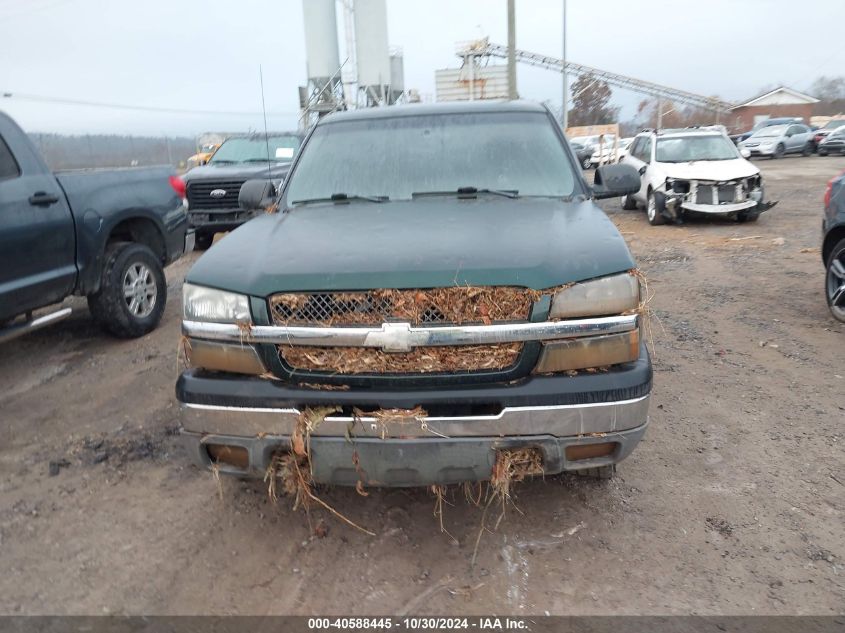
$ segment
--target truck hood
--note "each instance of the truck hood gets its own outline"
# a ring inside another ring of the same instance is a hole
[[[427,288],[459,285],[514,286],[543,289],[620,272],[636,267],[624,240],[604,212],[590,200],[570,202],[543,198],[458,200],[450,197],[381,203],[323,204],[299,207],[282,214],[265,215],[252,220],[219,241],[199,259],[187,275],[187,282],[262,297],[278,292],[332,290],[361,290],[377,288]]]
[[[268,163],[239,163],[215,165],[213,162],[209,164],[193,168],[184,174],[183,179],[187,182],[202,180],[230,180],[241,179],[245,180],[252,179],[266,178],[268,173]],[[272,162],[270,168],[271,179],[283,179],[287,174],[290,168],[290,162],[280,163]]]
[[[740,158],[734,160],[714,161],[697,161],[685,163],[664,163],[660,165],[669,178],[689,180],[716,181],[726,181],[753,176],[759,174],[759,169],[747,160]]]

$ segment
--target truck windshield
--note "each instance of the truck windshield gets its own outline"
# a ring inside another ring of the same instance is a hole
[[[271,136],[266,141],[264,137],[257,136],[248,138],[231,138],[224,142],[211,158],[210,163],[234,163],[268,161],[268,141],[269,139],[269,160],[276,162],[290,162],[301,142],[297,136],[285,136]]]
[[[664,163],[678,163],[682,162],[732,160],[739,157],[736,148],[728,138],[721,135],[713,135],[711,136],[701,136],[658,138],[656,149],[656,161]]]
[[[574,171],[563,143],[544,113],[497,112],[491,113],[442,114],[351,120],[323,124],[316,128],[290,177],[286,197],[289,205],[297,201],[329,198],[338,192],[397,200],[411,200],[413,194],[455,191],[469,186],[479,190],[516,191],[521,196],[563,197],[572,195],[576,184]]]

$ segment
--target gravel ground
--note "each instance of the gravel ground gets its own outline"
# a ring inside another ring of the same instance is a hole
[[[161,328],[139,341],[115,341],[91,326],[83,300],[71,302],[78,311],[65,323],[2,346],[0,358],[0,580],[0,613],[102,614],[311,614],[447,613],[452,614],[840,614],[845,603],[845,473],[842,448],[845,401],[844,327],[829,316],[822,293],[823,273],[818,252],[821,200],[826,181],[845,167],[845,158],[794,158],[759,162],[778,206],[754,224],[702,220],[679,226],[649,227],[642,212],[621,211],[616,200],[604,204],[648,276],[654,314],[655,388],[647,437],[610,483],[555,477],[523,483],[497,530],[482,535],[474,568],[470,565],[482,514],[457,490],[444,506],[443,534],[428,491],[372,491],[366,499],[347,489],[328,490],[324,497],[339,511],[378,534],[369,538],[320,511],[293,513],[287,500],[270,503],[263,483],[215,479],[191,466],[177,439],[178,411],[172,390],[177,373],[178,299],[181,281],[194,255],[167,270],[171,299]]]

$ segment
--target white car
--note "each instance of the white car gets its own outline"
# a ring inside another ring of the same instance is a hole
[[[746,159],[747,152],[743,153],[721,132],[690,129],[664,133],[649,131],[637,135],[621,162],[637,169],[641,177],[641,188],[637,193],[623,197],[623,209],[631,210],[641,205],[646,208],[649,223],[653,225],[663,224],[668,220],[680,222],[686,212],[723,215],[742,221],[756,221],[761,213],[777,204],[764,201],[764,188],[759,169]]]
[[[740,149],[747,149],[752,156],[767,156],[771,158],[779,158],[789,153],[800,153],[805,156],[811,155],[814,149],[813,138],[813,132],[805,125],[798,123],[784,125],[776,125],[764,127],[756,131],[749,137],[738,144]]]
[[[609,150],[613,145],[616,137],[612,134],[605,134],[603,135],[597,135],[574,137],[568,140],[572,143],[578,144],[593,152],[590,159],[590,164],[588,165],[586,159],[582,165],[584,169],[591,167],[595,167],[599,160],[599,147],[601,146],[603,153],[608,154]],[[606,159],[604,162],[608,162]]]
[[[602,145],[601,152],[597,145],[591,157],[591,166],[596,167],[600,164],[606,164],[619,162],[627,153],[628,147],[634,138],[625,138],[619,139],[618,144],[614,146],[614,140],[612,136],[610,140],[606,142]]]

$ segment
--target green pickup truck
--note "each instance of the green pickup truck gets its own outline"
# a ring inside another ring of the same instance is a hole
[[[183,331],[192,366],[179,377],[175,392],[182,405],[182,432],[198,465],[241,476],[263,476],[277,455],[301,451],[304,434],[311,476],[316,483],[375,486],[417,486],[489,480],[501,451],[531,450],[540,460],[538,473],[553,474],[565,471],[608,476],[642,438],[647,425],[653,369],[642,337],[641,292],[636,266],[622,237],[594,200],[625,195],[639,188],[638,173],[624,164],[599,167],[592,187],[584,181],[574,155],[553,115],[543,105],[514,101],[400,106],[331,114],[312,128],[278,193],[269,182],[246,182],[239,198],[244,209],[270,206],[272,210],[236,230],[201,256],[187,275],[183,297]]]

